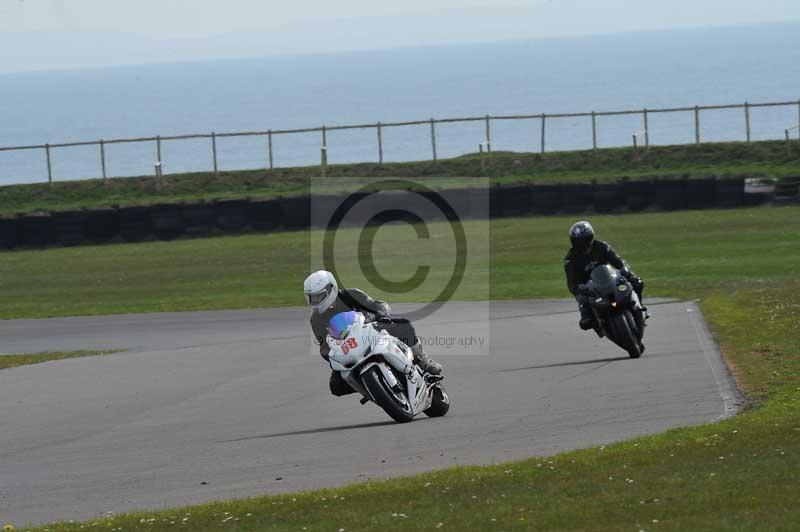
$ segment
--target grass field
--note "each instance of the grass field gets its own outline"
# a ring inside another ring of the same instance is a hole
[[[710,425],[679,429],[618,444],[487,467],[460,467],[407,478],[361,484],[338,489],[208,504],[181,509],[125,515],[84,523],[62,523],[37,529],[54,531],[103,530],[443,530],[798,530],[800,523],[800,281],[796,278],[800,255],[800,207],[764,207],[751,209],[591,217],[602,237],[609,239],[648,281],[648,294],[701,298],[701,307],[750,401],[744,414]],[[299,234],[257,236],[4,254],[0,278],[13,293],[2,302],[2,315],[37,314],[37,304],[59,301],[46,312],[73,313],[191,307],[195,293],[208,308],[257,304],[300,304],[299,286],[308,252],[290,244]],[[560,264],[569,218],[555,217],[494,221],[490,229],[491,240],[484,259],[477,258],[472,275],[478,280],[490,268],[491,298],[566,296]],[[36,278],[63,266],[63,275],[37,285]],[[386,240],[401,239],[403,228],[398,228],[385,233]],[[99,298],[90,305],[81,304],[90,294]],[[114,297],[100,297],[105,290],[115,290]],[[35,303],[21,300],[30,291]],[[160,286],[164,296],[147,284]],[[137,284],[145,285],[139,298]]]
[[[41,317],[159,311],[175,311],[303,305],[301,286],[306,273],[321,266],[320,262],[311,263],[309,244],[320,239],[319,233],[283,233],[175,241],[0,252],[0,279],[5,297],[0,300],[0,318]],[[729,290],[760,286],[769,281],[793,281],[797,273],[787,265],[800,263],[800,207],[763,207],[737,210],[590,216],[602,238],[608,239],[647,281],[649,295],[688,297],[701,297],[710,290]],[[547,217],[468,222],[463,225],[470,238],[469,260],[465,279],[455,297],[461,299],[567,297],[561,263],[568,243],[566,232],[574,217]],[[384,227],[377,241],[378,268],[387,278],[404,279],[408,256],[429,258],[434,281],[452,272],[449,225],[430,224],[431,238],[419,240],[410,226]],[[435,296],[443,283],[430,282],[405,297],[369,290],[392,301],[414,301]],[[358,274],[354,250],[349,264],[339,260],[342,279],[351,279]],[[345,228],[336,239],[355,240],[357,231]]]
[[[544,156],[527,153],[494,152],[482,168],[479,156],[469,155],[443,160],[378,165],[373,163],[333,165],[329,167],[326,190],[335,191],[360,178],[391,177],[415,178],[434,188],[469,186],[471,176],[489,177],[494,184],[541,182],[563,182],[614,181],[623,176],[632,178],[706,175],[776,177],[800,174],[800,144],[788,152],[784,142],[731,143],[651,147],[648,152],[635,152],[631,147],[583,151],[549,153]],[[318,166],[264,170],[223,171],[216,177],[211,172],[167,175],[163,178],[160,191],[156,191],[156,182],[151,176],[77,181],[57,181],[51,186],[46,183],[0,187],[0,214],[23,212],[67,210],[80,208],[251,197],[260,198],[309,193],[309,179],[321,175]]]
[[[10,368],[41,363],[49,361],[90,356],[96,356],[114,353],[119,351],[85,351],[57,352],[51,352],[16,354],[0,354],[0,370]]]

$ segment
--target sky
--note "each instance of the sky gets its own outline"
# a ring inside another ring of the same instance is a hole
[[[800,0],[407,0],[391,2],[384,0],[223,0],[0,0],[0,72],[9,72],[179,61],[190,61],[283,54],[322,53],[355,50],[558,37],[712,26],[743,25],[800,20]]]

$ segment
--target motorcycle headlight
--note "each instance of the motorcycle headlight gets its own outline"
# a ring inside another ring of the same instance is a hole
[[[622,292],[628,291],[627,290],[628,288],[626,284],[621,284],[618,286],[618,290]]]

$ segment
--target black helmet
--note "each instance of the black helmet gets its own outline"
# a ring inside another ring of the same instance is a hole
[[[579,221],[571,226],[569,233],[570,239],[573,249],[580,252],[585,252],[589,250],[594,240],[594,230],[591,224],[587,221]]]

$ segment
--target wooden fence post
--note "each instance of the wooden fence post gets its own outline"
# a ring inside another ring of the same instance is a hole
[[[101,168],[102,172],[102,177],[105,181],[107,178],[106,167],[105,152],[104,145],[104,141],[102,138],[99,143],[100,149]]]
[[[154,166],[154,170],[155,188],[157,193],[160,193],[162,189],[161,177],[162,175],[161,162],[156,162]]]
[[[485,118],[485,127],[486,143],[487,153],[491,153],[492,148],[491,147],[491,138],[490,119],[490,115],[487,114]]]
[[[272,132],[271,128],[268,132],[268,159],[269,169],[272,170],[273,168],[273,147]]]
[[[485,169],[484,145],[483,143],[482,143],[479,144],[479,150],[480,166],[482,173]]]
[[[49,143],[45,145],[45,146],[48,176],[48,182],[51,186],[52,184],[52,167],[51,160],[50,147]]]
[[[592,134],[593,150],[597,150],[597,131],[596,116],[596,112],[592,111],[591,115],[592,121]]]
[[[379,165],[383,165],[383,154],[382,133],[382,129],[381,122],[378,122],[376,128],[377,132],[377,136],[379,160]]]
[[[322,138],[321,155],[321,177],[325,178],[327,174],[327,159],[328,161],[327,152],[327,129],[324,124],[321,129]]]
[[[217,154],[216,137],[216,133],[212,132],[211,136],[212,142],[212,149],[213,165],[214,175],[218,177],[218,167]]]
[[[694,110],[695,118],[695,134],[696,144],[701,144],[700,123],[700,113],[699,106],[695,106]]]
[[[751,142],[751,136],[750,113],[750,107],[747,101],[744,104],[745,118],[746,138],[746,142]]]
[[[787,156],[791,156],[791,146],[789,129],[786,129],[785,132],[786,146],[787,152]],[[800,131],[799,129],[799,133],[800,135]]]
[[[541,154],[544,155],[546,146],[545,142],[546,134],[545,135],[546,127],[546,114],[542,113],[541,116]]]
[[[433,161],[437,162],[436,136],[435,133],[435,121],[432,117],[430,120],[431,136],[432,147]]]
[[[643,111],[643,120],[644,130],[645,144],[645,148],[649,148],[649,137],[648,114],[648,110],[645,108]]]

